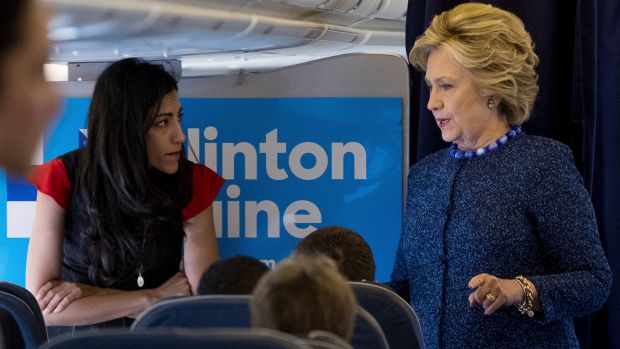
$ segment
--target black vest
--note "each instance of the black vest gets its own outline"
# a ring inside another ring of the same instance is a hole
[[[62,280],[129,291],[139,289],[137,282],[139,265],[125,266],[129,273],[111,285],[101,285],[97,282],[89,279],[87,261],[84,255],[84,250],[85,239],[81,233],[88,224],[85,209],[78,191],[75,187],[79,166],[79,160],[83,153],[83,149],[64,154],[61,159],[67,171],[67,175],[71,186],[71,202],[65,216],[63,253]],[[178,212],[179,223],[174,230],[169,227],[163,227],[166,231],[147,231],[146,236],[151,247],[148,251],[143,252],[149,256],[140,256],[144,261],[142,273],[144,284],[143,288],[154,288],[159,286],[179,271],[182,254],[183,233],[181,213],[182,209],[191,199],[191,195],[183,203],[179,203]],[[178,192],[178,179],[174,177],[179,175],[167,175],[158,171],[150,174],[153,181],[161,189],[174,195]],[[182,159],[181,165],[187,168],[179,172],[191,177],[191,162]],[[144,228],[134,233],[141,238],[144,233]]]

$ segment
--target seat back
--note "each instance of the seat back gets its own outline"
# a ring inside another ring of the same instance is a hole
[[[352,349],[352,346],[346,341],[342,338],[330,332],[319,330],[311,331],[304,340],[304,342],[314,349]]]
[[[405,301],[395,293],[384,287],[375,284],[359,282],[349,282],[350,285],[357,299],[358,304],[367,311],[375,318],[382,328],[391,349],[399,349],[403,348],[412,349],[420,349],[424,348],[422,332],[420,326],[419,320],[413,308]]]
[[[354,331],[351,342],[354,349],[390,349],[386,338],[378,322],[366,311],[359,306],[355,323]]]
[[[37,312],[32,310],[26,302],[20,298],[10,293],[0,291],[0,308],[9,316],[14,320],[18,328],[23,339],[24,345],[26,349],[36,349],[47,340],[47,333],[44,324],[40,323],[37,316]],[[42,317],[39,309],[38,315]]]
[[[263,329],[165,329],[161,328],[135,332],[130,332],[126,330],[107,330],[94,332],[88,331],[80,332],[74,335],[62,335],[54,338],[44,345],[41,349],[125,349],[174,349],[180,348],[187,349],[221,348],[232,349],[311,349],[301,339],[284,333]]]
[[[220,328],[224,327],[233,328],[251,328],[250,317],[250,305],[251,296],[211,295],[178,298],[164,301],[157,303],[135,320],[130,331],[138,331],[160,327],[193,328]],[[367,312],[359,307],[352,341],[354,349],[388,349],[387,341],[377,321]]]
[[[9,312],[4,309],[0,308],[0,349],[8,348],[17,349],[24,349],[25,345],[21,334],[18,326],[15,321],[13,317]]]
[[[8,282],[0,281],[0,291],[2,291],[13,295],[19,298],[24,301],[33,312],[37,322],[44,326],[44,321],[42,313],[38,303],[35,297],[26,289],[18,285]]]
[[[8,282],[0,281],[0,291],[2,291],[13,295],[19,298],[26,303],[31,310],[34,316],[36,322],[39,328],[44,330],[46,328],[42,312],[36,299],[28,290],[18,285]],[[45,335],[47,338],[47,333]]]
[[[321,340],[317,339],[304,339],[304,343],[313,349],[351,349],[351,346],[343,346],[333,343],[325,342]]]
[[[137,318],[131,328],[132,331],[146,328],[163,327],[204,328],[218,327],[247,328],[251,326],[250,321],[250,313],[249,304],[251,297],[243,295],[207,295],[201,296],[184,297],[163,301],[154,305]]]

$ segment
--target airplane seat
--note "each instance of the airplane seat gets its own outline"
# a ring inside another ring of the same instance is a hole
[[[356,319],[353,336],[351,340],[354,349],[390,349],[384,333],[376,319],[369,313],[361,307],[359,306]]]
[[[395,349],[405,348],[410,349],[424,349],[422,333],[418,317],[413,308],[405,301],[395,293],[385,287],[376,284],[361,282],[349,282],[350,285],[357,299],[358,304],[372,315],[381,326],[389,344],[390,348]]]
[[[4,312],[3,316],[12,318],[16,325],[23,340],[24,348],[29,349],[36,349],[47,340],[47,333],[44,325],[39,322],[36,313],[29,307],[27,303],[20,298],[8,292],[0,291],[0,310]],[[10,325],[7,321],[4,325]],[[14,336],[14,334],[10,334],[9,335]]]
[[[74,335],[66,334],[52,339],[40,348],[43,349],[107,349],[111,348],[118,349],[165,349],[176,348],[191,349],[214,348],[239,349],[312,349],[299,338],[280,332],[264,329],[221,328],[217,329],[187,329],[160,328],[134,332],[130,332],[126,330],[112,329],[97,331],[84,331]]]
[[[206,295],[198,296],[184,297],[162,301],[154,305],[137,318],[131,327],[131,331],[159,327],[207,328],[218,327],[248,328],[251,326],[250,321],[250,312],[249,303],[252,296],[240,295]]]

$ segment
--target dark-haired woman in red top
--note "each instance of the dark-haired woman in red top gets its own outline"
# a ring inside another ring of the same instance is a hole
[[[201,273],[218,258],[218,253],[211,205],[224,180],[212,170],[185,160],[183,145],[186,138],[181,127],[182,108],[178,98],[176,81],[159,66],[134,59],[127,59],[114,63],[103,72],[96,84],[89,112],[87,147],[66,154],[40,167],[30,179],[38,188],[36,214],[28,252],[26,286],[38,298],[47,325],[60,326],[129,326],[132,318],[162,298],[195,293]]]

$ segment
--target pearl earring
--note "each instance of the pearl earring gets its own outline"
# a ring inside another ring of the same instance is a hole
[[[487,103],[487,107],[491,110],[495,109],[496,105],[495,106],[495,102],[493,98],[489,98]]]

